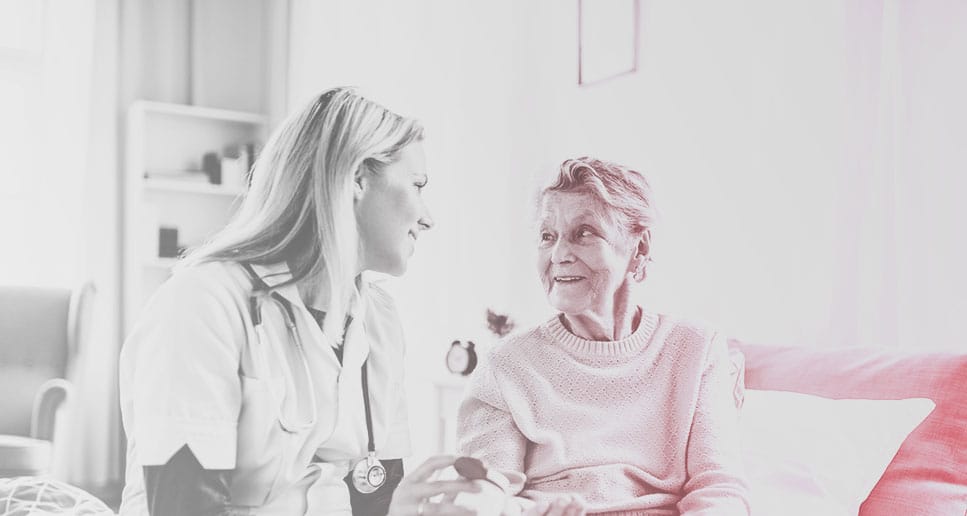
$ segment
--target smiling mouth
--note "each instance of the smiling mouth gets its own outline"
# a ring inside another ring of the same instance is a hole
[[[574,283],[586,279],[582,276],[555,276],[553,279],[555,283],[566,284]]]

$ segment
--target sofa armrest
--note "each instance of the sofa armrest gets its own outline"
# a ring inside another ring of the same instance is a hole
[[[34,401],[31,417],[30,435],[32,438],[52,441],[53,437],[57,411],[69,397],[72,390],[72,384],[64,379],[56,378],[47,381],[40,387]]]
[[[69,356],[73,360],[84,346],[90,332],[94,301],[97,291],[93,283],[89,281],[83,283],[72,291],[68,316],[68,325],[67,344]]]

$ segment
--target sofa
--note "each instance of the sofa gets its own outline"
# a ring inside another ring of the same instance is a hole
[[[747,420],[752,416],[751,398],[759,393],[779,392],[850,402],[857,400],[901,400],[923,398],[931,400],[931,411],[911,423],[891,450],[870,485],[864,488],[856,507],[834,512],[823,509],[824,493],[808,492],[803,497],[789,496],[781,501],[788,505],[772,512],[755,503],[757,494],[753,485],[753,516],[769,516],[857,514],[861,516],[964,516],[967,512],[967,354],[901,351],[863,348],[822,349],[758,345],[730,339],[729,345],[738,357],[736,377],[744,392],[736,396],[746,399],[739,416]],[[25,478],[0,480],[0,498],[48,484],[44,477],[33,477],[33,484]],[[457,403],[463,383],[447,381],[446,399]],[[777,415],[771,414],[777,434],[794,427]],[[832,428],[829,435],[848,430],[837,426],[835,421],[826,421]],[[455,407],[440,414],[455,416]],[[803,498],[816,498],[811,506]],[[772,464],[778,472],[789,472]]]
[[[861,348],[836,348],[826,349],[766,346],[731,339],[730,348],[741,352],[744,359],[744,383],[746,396],[760,391],[797,393],[836,400],[902,400],[922,397],[932,401],[929,414],[916,419],[897,441],[899,448],[894,454],[889,449],[885,469],[859,507],[860,516],[967,516],[967,354]],[[847,432],[846,428],[835,428],[836,422],[825,422],[833,427],[832,432]],[[796,501],[790,501],[790,515]]]

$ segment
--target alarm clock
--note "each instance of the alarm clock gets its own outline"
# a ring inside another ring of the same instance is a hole
[[[475,368],[477,364],[477,356],[474,343],[471,341],[464,342],[459,340],[454,340],[446,355],[446,364],[449,371],[455,374],[466,376],[470,374]]]

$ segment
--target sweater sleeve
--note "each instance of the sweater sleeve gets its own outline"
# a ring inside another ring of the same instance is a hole
[[[502,395],[490,360],[484,360],[474,373],[459,409],[457,430],[458,436],[458,450],[460,454],[477,457],[490,467],[503,471],[523,472],[527,440],[517,426]]]
[[[739,451],[738,415],[730,384],[730,373],[727,347],[724,338],[716,334],[712,340],[699,388],[696,408],[689,435],[686,453],[686,468],[687,478],[684,488],[684,496],[677,505],[683,516],[709,516],[713,515],[746,516],[750,513],[748,492]]]

